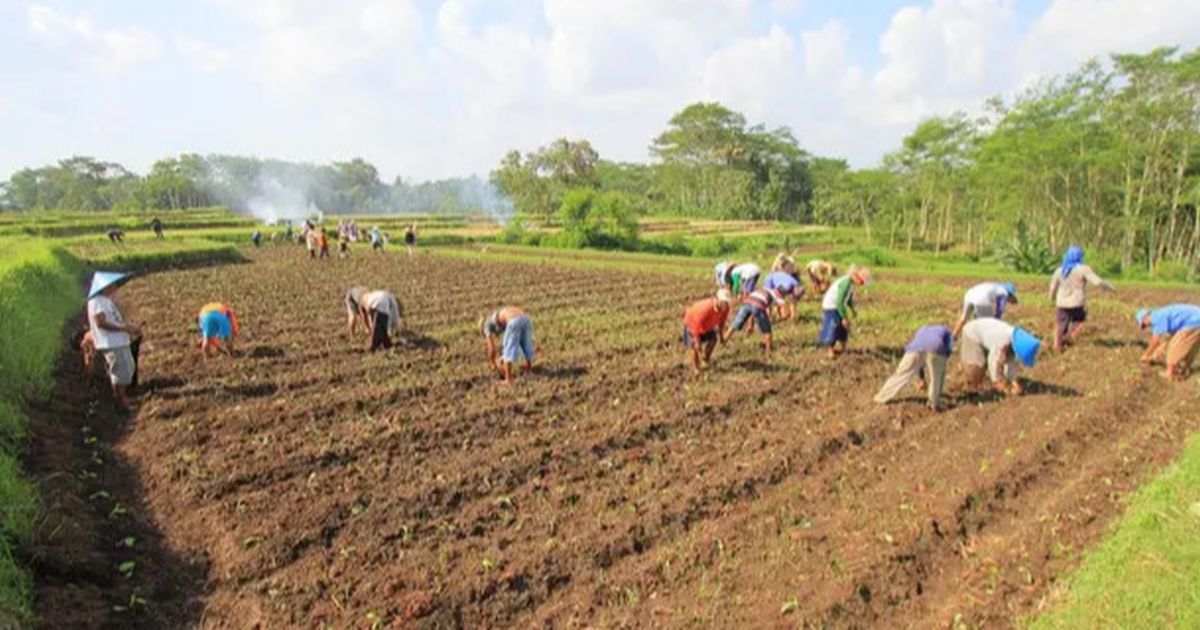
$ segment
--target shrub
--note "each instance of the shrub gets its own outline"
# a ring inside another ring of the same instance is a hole
[[[1026,273],[1043,274],[1051,272],[1057,265],[1059,261],[1044,239],[1029,234],[1027,223],[1022,220],[1017,223],[1012,240],[1007,243],[1002,243],[997,246],[996,255],[998,262],[1009,269],[1019,272]]]
[[[586,248],[637,250],[639,245],[639,226],[636,213],[626,195],[618,192],[599,193],[589,188],[580,188],[567,191],[556,215],[563,225],[563,231],[553,239],[554,246]]]

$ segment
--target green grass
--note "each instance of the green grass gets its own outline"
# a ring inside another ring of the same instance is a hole
[[[82,260],[88,267],[128,271],[148,271],[166,268],[175,268],[224,262],[236,262],[244,259],[240,249],[233,244],[198,238],[173,237],[165,240],[143,239],[127,239],[124,245],[116,245],[104,240],[91,239],[66,241],[65,245],[72,254]]]
[[[38,507],[36,488],[21,475],[18,457],[22,451],[27,422],[20,410],[24,399],[47,391],[60,344],[62,324],[80,309],[83,303],[79,262],[48,241],[23,239],[0,241],[0,248],[7,252],[0,262],[0,338],[4,339],[4,351],[0,353],[0,627],[12,627],[28,620],[30,613],[30,582],[28,574],[14,559],[14,548],[29,541]]]
[[[1123,517],[1112,534],[1086,556],[1081,566],[1068,580],[1069,588],[1045,613],[1029,622],[1029,627],[1036,630],[1069,628],[1200,628],[1200,491],[1200,439],[1199,435],[1191,438],[1177,462],[1135,492]]]

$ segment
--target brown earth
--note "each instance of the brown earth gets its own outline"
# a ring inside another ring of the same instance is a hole
[[[709,290],[704,281],[670,274],[389,255],[312,263],[286,247],[253,254],[253,264],[158,274],[134,281],[123,294],[133,320],[146,323],[145,385],[133,420],[85,413],[90,395],[64,370],[57,399],[36,419],[32,463],[41,475],[70,474],[92,455],[80,437],[80,425],[93,427],[107,456],[100,481],[49,481],[52,517],[78,533],[51,536],[38,567],[38,606],[45,619],[109,615],[94,625],[237,627],[424,627],[543,626],[890,627],[1003,626],[1036,609],[1121,509],[1123,496],[1177,453],[1182,437],[1200,426],[1196,382],[1174,385],[1141,370],[1128,305],[1182,299],[1179,293],[1126,290],[1115,300],[1096,300],[1085,341],[1023,373],[1028,394],[1016,399],[964,394],[951,383],[951,410],[930,415],[915,399],[879,408],[869,398],[891,370],[914,324],[953,315],[964,281],[885,277],[863,295],[851,353],[832,363],[811,346],[819,314],[812,302],[776,332],[781,350],[772,363],[762,362],[757,341],[743,336],[718,349],[715,369],[706,379],[690,379],[677,341],[682,307]],[[475,324],[485,308],[520,303],[532,313],[543,362],[534,375],[506,388],[487,373]],[[343,332],[342,291],[358,283],[394,290],[406,307],[411,331],[399,349],[370,356]],[[237,308],[244,332],[237,360],[198,360],[194,319],[200,304],[223,300]],[[101,485],[126,506],[146,548],[113,552],[121,530],[86,498]],[[1045,300],[1027,299],[1012,315],[1033,329],[1049,334],[1053,313]],[[114,613],[135,581],[145,605]],[[133,578],[115,578],[111,567],[128,557],[138,562]]]

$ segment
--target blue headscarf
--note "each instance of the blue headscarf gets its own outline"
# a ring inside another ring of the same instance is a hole
[[[1065,252],[1061,269],[1061,274],[1064,279],[1068,277],[1075,267],[1082,263],[1084,254],[1082,248],[1076,245],[1072,245]]]

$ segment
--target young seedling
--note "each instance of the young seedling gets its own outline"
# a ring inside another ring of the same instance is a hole
[[[131,560],[120,563],[117,568],[122,575],[127,578],[131,577],[136,567],[136,562]]]
[[[793,598],[784,602],[780,610],[781,615],[789,615],[797,611],[801,607],[797,598]]]

